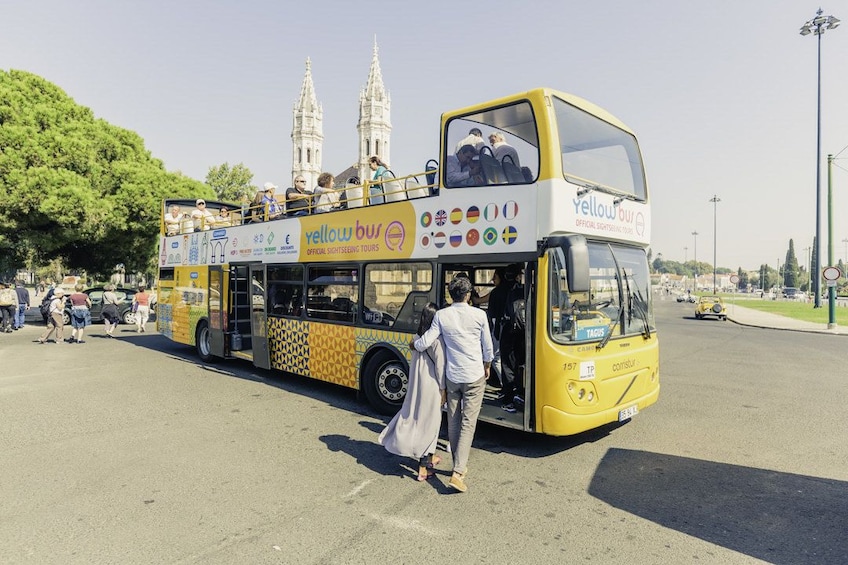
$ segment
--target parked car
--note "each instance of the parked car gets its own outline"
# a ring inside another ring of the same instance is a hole
[[[794,299],[798,298],[799,289],[794,287],[785,287],[783,290],[783,297],[787,299]]]
[[[726,320],[727,318],[726,308],[721,298],[716,296],[701,296],[696,306],[695,315],[696,319],[701,319],[710,316],[714,316],[721,320]]]

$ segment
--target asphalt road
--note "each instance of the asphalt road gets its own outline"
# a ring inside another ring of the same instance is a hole
[[[387,419],[377,416],[349,390],[252,369],[242,361],[203,366],[189,349],[120,325],[117,339],[105,339],[98,325],[82,345],[33,344],[43,325],[0,336],[0,563],[87,563],[473,563],[848,563],[848,474],[844,337],[745,328],[728,322],[693,319],[691,305],[657,301],[656,310],[662,339],[662,389],[659,402],[624,425],[569,438],[535,437],[485,425],[479,429],[469,464],[469,493],[453,495],[447,487],[448,464],[435,479],[422,484],[412,479],[412,462],[386,453],[375,440]]]

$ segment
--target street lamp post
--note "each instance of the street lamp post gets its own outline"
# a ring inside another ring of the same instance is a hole
[[[695,273],[695,290],[697,293],[697,287],[699,272],[699,268],[697,258],[697,236],[699,235],[697,231],[693,231],[691,235],[693,235],[694,239],[694,251]]]
[[[841,241],[846,244],[845,249],[845,260],[847,264],[848,262],[848,238],[845,238]]]
[[[816,165],[816,245],[811,276],[813,275],[815,297],[814,308],[821,308],[820,272],[821,222],[821,176],[820,172],[821,152],[821,37],[826,30],[836,28],[841,21],[833,16],[824,16],[820,7],[816,13],[816,17],[804,23],[800,30],[802,36],[813,34],[818,37],[817,62],[817,142]]]
[[[832,203],[832,171],[833,155],[827,154],[827,188],[828,230],[828,266],[834,266],[833,230]],[[829,312],[827,329],[833,329],[837,327],[835,312],[836,302],[836,290],[835,282],[828,281],[828,310]]]
[[[717,203],[722,200],[715,195],[709,201],[714,204],[714,250],[713,273],[713,293],[716,294],[717,292],[717,281],[716,276],[717,268],[717,264],[716,260],[717,256]]]

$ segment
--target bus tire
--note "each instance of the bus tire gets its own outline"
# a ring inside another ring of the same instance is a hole
[[[211,331],[210,333],[208,322],[204,320],[199,322],[196,331],[195,339],[196,343],[196,350],[198,355],[202,361],[207,362],[211,361],[214,357],[211,353]]]
[[[387,351],[378,353],[369,360],[362,375],[364,392],[369,402],[376,411],[385,415],[395,414],[400,408],[407,392],[409,382],[408,369],[406,363],[393,354]]]

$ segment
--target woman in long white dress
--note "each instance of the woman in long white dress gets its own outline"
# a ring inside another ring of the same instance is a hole
[[[413,349],[408,391],[400,410],[381,433],[378,442],[393,454],[415,458],[419,461],[418,481],[424,481],[433,476],[431,469],[442,460],[435,453],[442,417],[441,407],[445,400],[445,359],[443,345],[438,338],[429,349],[419,353]],[[437,308],[435,304],[429,303],[423,309],[417,333],[420,337],[430,326]]]

